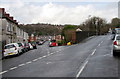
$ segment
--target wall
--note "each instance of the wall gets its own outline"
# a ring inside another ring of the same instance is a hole
[[[76,43],[79,43],[88,37],[95,35],[96,35],[96,32],[92,31],[79,31],[81,32],[76,32]]]

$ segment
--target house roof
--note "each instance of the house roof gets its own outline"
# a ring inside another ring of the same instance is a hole
[[[11,14],[6,13],[4,8],[0,8],[0,18],[5,18],[10,21],[16,24],[18,24],[17,20],[13,20],[15,19],[11,16],[9,15]]]

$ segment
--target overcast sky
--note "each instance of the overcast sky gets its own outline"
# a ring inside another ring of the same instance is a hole
[[[102,18],[106,19],[106,21],[110,22],[112,18],[118,17],[118,2],[119,0],[86,0],[1,0],[0,5],[1,8],[5,8],[6,12],[8,13],[16,19],[20,24],[24,23],[25,24],[38,23],[42,23],[59,24],[73,24],[78,25],[80,24],[89,18],[88,16],[91,15],[91,17],[96,16],[98,16]]]

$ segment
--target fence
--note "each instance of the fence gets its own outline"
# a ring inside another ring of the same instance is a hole
[[[92,31],[78,31],[80,32],[76,32],[76,43],[78,43],[82,41],[88,37],[96,35],[96,32]]]

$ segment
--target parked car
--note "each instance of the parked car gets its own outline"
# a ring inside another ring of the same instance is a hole
[[[113,43],[113,56],[116,56],[119,52],[120,54],[120,34],[118,35],[119,34],[115,35],[115,37]]]
[[[25,45],[25,43],[20,43],[22,44],[24,49],[24,53],[28,51],[28,49]]]
[[[21,46],[22,53],[26,52],[25,51],[24,45],[21,43],[17,43],[20,48]]]
[[[56,40],[51,40],[49,44],[49,47],[52,47],[57,46]]]
[[[20,47],[19,46],[17,43],[11,43],[6,45],[5,44],[4,49],[3,56],[5,57],[15,55],[20,55],[18,54],[22,53],[22,48]]]
[[[38,42],[38,45],[40,45],[44,44],[44,41],[42,40]]]
[[[24,43],[24,46],[26,50],[26,52],[30,50],[30,48],[29,43]]]
[[[112,41],[113,39],[114,41],[116,34],[113,34],[111,37]]]
[[[31,43],[29,43],[30,49],[31,51],[33,49],[33,45],[32,47]]]
[[[36,42],[31,42],[31,44],[33,47],[33,49],[37,49],[37,47]]]

